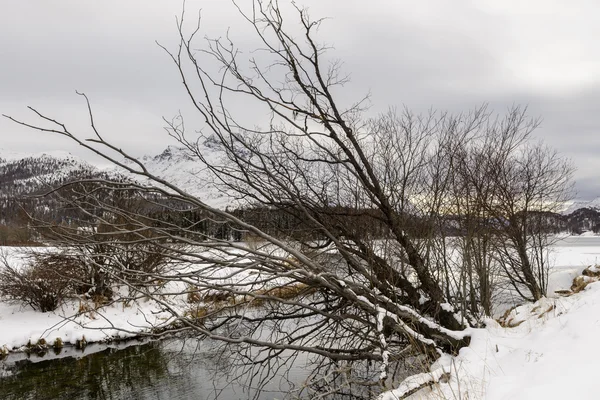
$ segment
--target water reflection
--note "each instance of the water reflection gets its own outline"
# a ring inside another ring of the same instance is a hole
[[[4,399],[58,399],[62,398],[83,399],[150,399],[175,398],[169,395],[171,389],[177,391],[189,384],[183,379],[170,380],[167,360],[163,356],[159,344],[151,343],[143,346],[134,346],[121,350],[109,349],[79,358],[71,357],[40,361],[20,360],[7,367],[12,375],[0,381],[0,392]]]
[[[38,399],[171,399],[212,399],[216,397],[227,399],[248,399],[257,395],[224,377],[219,378],[215,373],[220,367],[215,361],[224,362],[221,358],[216,359],[206,352],[200,351],[190,342],[170,342],[153,342],[142,345],[132,346],[119,350],[111,348],[81,357],[67,357],[41,360],[34,355],[30,359],[14,360],[9,359],[3,362],[4,373],[0,375],[0,398],[7,400]],[[257,397],[263,399],[283,398],[286,394],[276,387],[266,387],[266,391]]]
[[[165,399],[279,399],[310,398],[323,395],[335,386],[341,389],[336,395],[324,397],[339,399],[359,399],[375,397],[381,390],[380,386],[364,386],[365,381],[373,382],[378,373],[378,366],[366,364],[361,368],[352,368],[352,372],[339,365],[321,363],[302,354],[287,355],[281,352],[266,365],[254,363],[261,355],[247,353],[237,348],[206,340],[183,340],[179,339],[118,348],[90,346],[83,355],[72,349],[66,349],[58,356],[51,353],[42,358],[35,355],[13,354],[6,360],[0,362],[0,399],[10,400],[65,399],[107,400],[126,399],[140,400]],[[412,368],[406,365],[394,370],[392,379],[395,383]]]

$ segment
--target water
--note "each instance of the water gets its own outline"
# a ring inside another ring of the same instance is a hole
[[[221,353],[215,350],[216,344],[209,341],[181,340],[171,340],[160,342],[119,346],[91,345],[82,353],[72,349],[65,349],[58,355],[50,353],[42,357],[34,355],[12,354],[5,360],[0,362],[0,399],[9,400],[64,399],[106,400],[127,399],[140,400],[163,399],[243,399],[254,398],[263,400],[293,398],[293,390],[301,388],[309,372],[306,357],[293,360],[282,366],[275,378],[257,392],[256,386],[260,379],[248,380],[259,377],[256,370],[230,365],[234,355]],[[564,237],[552,245],[555,255],[555,269],[550,279],[559,282],[558,275],[563,273],[564,277],[561,287],[569,284],[573,277],[579,273],[583,267],[600,261],[600,237]],[[248,385],[255,387],[249,390]]]
[[[568,236],[563,238],[558,239],[553,245],[555,247],[587,247],[591,248],[596,247],[600,247],[600,236]]]
[[[550,257],[554,272],[559,272],[566,268],[572,268],[579,274],[584,267],[600,263],[600,236],[570,236],[572,237],[561,238],[553,243],[551,247]]]
[[[92,354],[83,353],[70,349],[57,356],[52,354],[42,357],[20,354],[12,355],[0,363],[0,398],[8,400],[67,399],[113,400],[120,399],[147,400],[152,399],[239,399],[257,398],[262,400],[285,398],[293,388],[292,379],[301,384],[306,374],[300,366],[288,368],[285,378],[282,373],[260,391],[249,389],[241,382],[234,379],[226,362],[216,352],[206,349],[206,342],[172,340],[160,342],[152,342],[120,348],[95,345]]]

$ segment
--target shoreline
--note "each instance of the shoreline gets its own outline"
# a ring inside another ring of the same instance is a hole
[[[36,344],[31,346],[26,345],[19,348],[13,349],[6,353],[0,354],[0,363],[11,364],[26,360],[30,362],[39,362],[71,357],[74,358],[80,358],[110,349],[121,350],[133,346],[146,344],[154,341],[158,341],[163,339],[153,339],[142,335],[122,339],[116,338],[93,342],[86,342],[83,346],[71,343],[63,343],[62,347],[57,348],[50,344],[40,345]]]

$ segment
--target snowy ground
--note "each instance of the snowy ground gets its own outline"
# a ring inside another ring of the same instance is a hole
[[[30,307],[12,303],[0,303],[0,348],[5,347],[10,350],[19,348],[29,342],[36,344],[41,338],[52,344],[56,338],[61,338],[62,342],[75,344],[78,340],[84,339],[88,342],[95,342],[105,340],[109,338],[124,338],[134,336],[138,332],[148,329],[154,325],[165,321],[171,316],[166,313],[155,313],[157,309],[156,305],[150,302],[124,307],[120,304],[106,307],[100,312],[89,312],[78,315],[80,303],[72,301],[64,305],[54,312],[42,313],[34,311]],[[115,328],[106,328],[112,325]]]
[[[413,395],[411,399],[559,399],[597,399],[600,395],[597,383],[594,378],[600,357],[600,348],[596,345],[600,328],[600,283],[592,283],[585,291],[567,298],[544,299],[534,305],[528,305],[518,308],[515,312],[523,322],[515,328],[503,328],[491,319],[485,329],[473,330],[473,338],[470,346],[461,350],[457,357],[441,360],[432,367],[432,371],[443,367],[451,374],[448,383],[440,384]],[[394,391],[381,398],[395,400]]]
[[[75,344],[79,339],[88,342],[98,342],[113,338],[125,338],[134,336],[156,324],[164,323],[171,316],[167,313],[161,312],[156,304],[150,301],[139,301],[126,306],[121,303],[106,306],[101,309],[87,312],[80,312],[85,309],[94,309],[93,305],[90,301],[72,299],[67,301],[55,311],[44,313],[33,310],[30,306],[14,301],[0,301],[0,350],[19,350],[29,343],[36,344],[41,338],[51,345],[59,337],[63,343]],[[29,249],[14,247],[5,247],[1,249],[2,257],[7,257],[12,267],[19,268],[22,263],[22,257]],[[47,248],[35,251],[52,251]]]
[[[554,246],[552,269],[549,288],[550,297],[539,302],[518,307],[511,314],[513,328],[504,328],[490,318],[485,329],[473,329],[471,346],[461,350],[457,357],[440,359],[432,368],[432,374],[440,376],[442,372],[451,372],[448,381],[420,391],[410,398],[417,399],[591,399],[600,398],[600,392],[594,378],[600,355],[600,347],[596,346],[596,340],[600,335],[600,283],[591,283],[583,292],[567,297],[552,295],[555,290],[569,288],[573,279],[586,267],[600,262],[600,237],[568,237]],[[85,336],[87,341],[100,341],[113,336],[124,337],[123,328],[133,335],[158,323],[165,323],[169,315],[158,310],[158,305],[150,301],[141,301],[124,308],[122,304],[105,307],[101,313],[95,312],[79,315],[73,320],[64,320],[78,313],[80,303],[74,300],[53,313],[39,313],[25,306],[0,302],[0,348],[13,349],[42,338],[51,343],[58,336],[64,341],[73,343]],[[381,399],[396,399],[397,390],[382,395]],[[106,329],[108,320],[118,329]],[[184,299],[180,299],[182,307],[187,306]]]
[[[488,320],[486,329],[472,329],[472,341],[470,346],[461,350],[457,357],[440,359],[431,369],[431,376],[440,376],[442,371],[450,372],[449,380],[413,394],[409,399],[486,399],[490,400],[511,399],[600,399],[600,390],[595,379],[600,358],[600,347],[596,345],[600,334],[600,282],[589,284],[583,292],[567,297],[552,295],[534,304],[527,304],[514,309],[511,314],[513,328],[503,328],[493,319]],[[600,239],[596,237],[575,237],[566,239],[555,246],[555,265],[551,274],[549,294],[558,289],[568,289],[574,277],[580,274],[583,269],[600,261]],[[394,400],[399,397],[400,389],[381,395],[380,400]]]
[[[14,301],[0,301],[0,352],[5,351],[21,350],[29,343],[33,345],[43,338],[50,345],[59,337],[63,343],[74,344],[84,339],[87,343],[134,337],[153,328],[158,328],[170,324],[174,318],[170,312],[163,311],[164,307],[152,299],[143,298],[126,303],[118,302],[97,308],[91,300],[69,299],[55,311],[44,313],[33,310],[30,306]],[[243,289],[254,288],[258,290],[288,284],[289,278],[274,277],[250,272],[244,269],[219,267],[215,268],[208,265],[194,264],[194,270],[202,269],[206,284],[210,284],[211,279],[232,289],[238,288]],[[189,304],[187,292],[188,287],[185,283],[175,280],[165,284],[156,294],[169,293],[165,296],[156,296],[171,308],[181,314],[203,305],[198,303]],[[7,257],[11,265],[17,269],[24,264],[23,257],[28,248],[10,247],[0,248],[0,254]],[[190,272],[190,265],[174,265],[173,274]],[[115,288],[122,295],[116,297],[129,298],[127,287]],[[41,248],[36,251],[53,251],[48,248]],[[236,260],[243,263],[243,258]],[[219,256],[214,252],[213,257]]]

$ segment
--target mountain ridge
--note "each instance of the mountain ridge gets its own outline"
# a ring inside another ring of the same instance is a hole
[[[79,179],[103,179],[121,181],[128,181],[144,184],[155,184],[141,175],[125,171],[120,167],[95,164],[65,151],[51,151],[28,154],[9,151],[0,148],[0,224],[5,224],[10,216],[18,212],[18,206],[14,199],[20,197],[37,194],[56,186]],[[197,158],[193,153],[184,147],[169,146],[160,153],[153,155],[145,155],[139,158],[150,173],[172,183],[177,187],[213,207],[223,209],[235,205],[235,200],[215,184],[210,171]],[[592,200],[575,199],[565,203],[565,208],[560,212],[563,227],[568,231],[578,233],[589,231],[600,232],[600,197]],[[219,150],[209,143],[203,143],[198,150],[211,164],[218,165],[221,156]],[[123,163],[135,170],[136,164],[130,160]]]
[[[66,183],[70,180],[99,178],[111,180],[125,180],[145,184],[152,183],[147,179],[143,179],[140,175],[131,173],[120,167],[95,164],[65,151],[52,151],[33,153],[21,153],[9,151],[0,148],[0,190],[4,197],[9,196],[38,194],[43,186],[48,188]],[[192,154],[184,148],[169,145],[164,151],[156,155],[145,155],[137,159],[143,163],[150,173],[171,182],[179,188],[200,199],[213,207],[224,208],[232,204],[232,199],[228,197],[214,185],[207,168],[202,168]],[[207,147],[203,149],[211,159],[216,159],[217,155],[213,149]],[[135,163],[131,161],[123,161],[125,165],[135,168]]]

